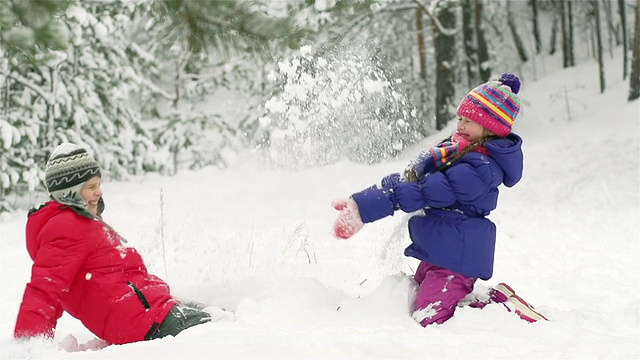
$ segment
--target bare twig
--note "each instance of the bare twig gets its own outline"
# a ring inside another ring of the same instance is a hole
[[[54,99],[53,94],[45,90],[33,82],[19,74],[15,72],[8,73],[8,77],[13,79],[21,84],[30,88],[40,95],[45,101],[49,105],[54,104]]]
[[[252,225],[250,235],[250,246],[249,263],[248,265],[251,269],[253,251],[254,247],[253,231],[254,227],[254,222],[252,222]]]
[[[163,261],[165,273],[165,278],[168,277],[167,265],[166,258],[165,248],[164,233],[164,214],[163,210],[164,206],[163,195],[163,189],[161,186],[160,191],[160,234],[162,246],[162,251]]]
[[[455,35],[458,31],[458,29],[448,29],[443,26],[437,18],[432,14],[431,10],[425,7],[420,1],[416,0],[412,0],[415,4],[419,6],[428,16],[431,19],[438,30],[439,33],[447,36],[451,36]],[[435,4],[431,8],[435,8],[440,1],[441,0],[437,0]]]
[[[571,121],[572,120],[570,103],[569,102],[569,97],[566,85],[564,85],[564,94],[566,106],[567,111],[568,121]]]

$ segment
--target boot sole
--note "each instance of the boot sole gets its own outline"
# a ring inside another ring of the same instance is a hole
[[[538,312],[527,302],[515,293],[515,290],[508,285],[504,283],[500,283],[494,288],[507,296],[509,303],[513,304],[515,313],[519,315],[523,319],[529,322],[535,322],[539,320],[543,320],[550,321],[545,316]]]

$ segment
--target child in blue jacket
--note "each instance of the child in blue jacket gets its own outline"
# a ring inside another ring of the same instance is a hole
[[[513,74],[503,74],[498,81],[490,81],[471,90],[462,100],[457,109],[458,121],[456,130],[450,138],[421,154],[407,169],[403,177],[399,174],[391,174],[383,179],[380,186],[374,186],[354,194],[348,199],[336,201],[332,205],[341,212],[334,225],[334,233],[339,238],[348,239],[366,224],[394,214],[397,209],[409,213],[424,209],[424,214],[413,216],[407,223],[412,244],[405,249],[405,254],[421,261],[414,277],[419,286],[412,316],[423,326],[435,323],[440,324],[452,317],[459,301],[472,292],[474,284],[478,278],[486,280],[492,277],[496,237],[496,225],[486,217],[497,205],[500,184],[513,187],[521,179],[523,168],[522,138],[510,131],[520,109],[519,91],[520,79]],[[510,303],[521,318],[531,322],[544,318],[505,284],[501,284],[490,293],[493,302]]]

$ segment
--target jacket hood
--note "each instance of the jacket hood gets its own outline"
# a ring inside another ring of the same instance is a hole
[[[59,213],[60,210],[64,207],[68,207],[70,206],[59,203],[55,201],[49,201],[41,205],[37,208],[30,209],[27,216],[29,223],[38,224],[40,228],[43,225],[52,217]]]
[[[38,208],[34,208],[29,211],[26,229],[26,241],[27,249],[32,259],[34,260],[40,245],[38,240],[38,235],[48,222],[54,217],[64,213],[63,208],[68,206],[53,201],[49,201]]]
[[[67,212],[64,210],[70,210],[74,213],[91,219],[93,216],[88,211],[81,209],[72,207],[72,206],[60,203],[54,200],[47,202],[39,207],[30,209],[28,213],[27,230],[27,237],[36,236],[40,231],[48,222],[52,218]]]
[[[503,182],[506,187],[511,187],[518,183],[522,177],[523,171],[523,158],[522,145],[523,141],[521,137],[515,133],[511,133],[506,137],[493,140],[485,144],[485,147],[488,151],[490,155],[499,165],[505,171],[505,177]]]

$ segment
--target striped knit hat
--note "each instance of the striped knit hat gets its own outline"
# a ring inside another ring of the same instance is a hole
[[[503,74],[498,81],[491,81],[477,87],[470,91],[460,103],[457,110],[457,115],[461,117],[465,117],[481,125],[485,128],[502,137],[506,136],[510,134],[514,122],[520,110],[520,100],[517,95],[520,89],[520,79],[516,76],[512,74]]]
[[[74,144],[65,142],[56,147],[45,167],[45,181],[47,189],[53,199],[63,204],[86,207],[85,201],[81,198],[80,191],[85,182],[96,176],[101,176],[101,172],[98,164],[86,150]]]

